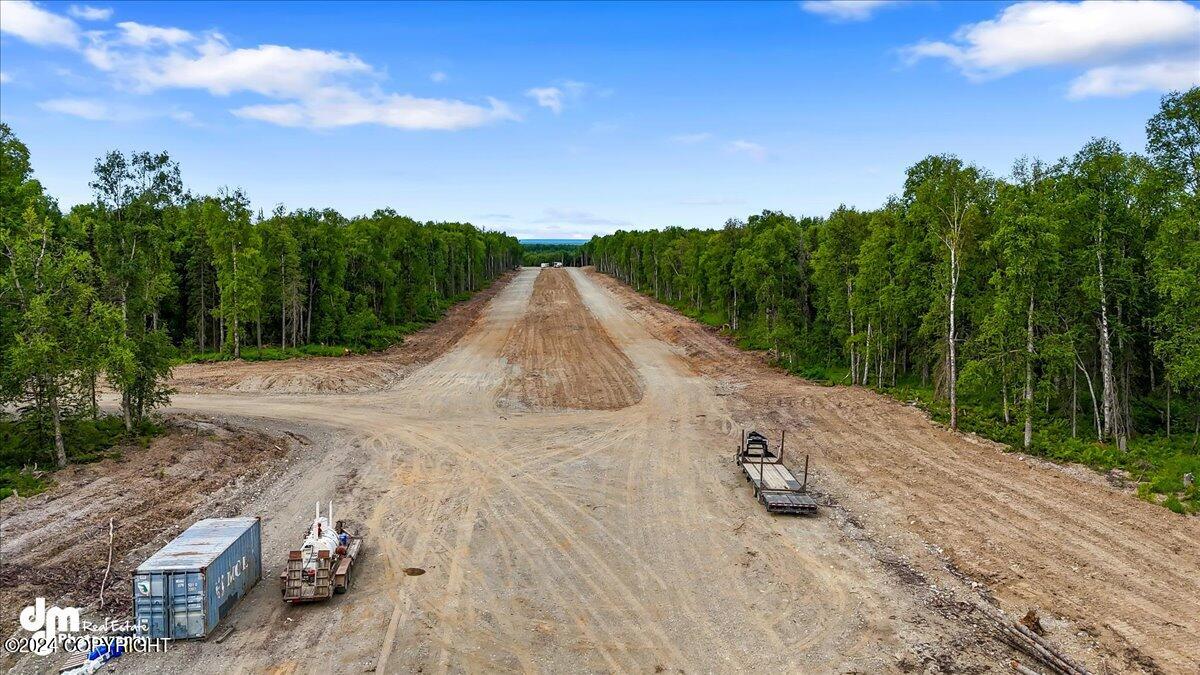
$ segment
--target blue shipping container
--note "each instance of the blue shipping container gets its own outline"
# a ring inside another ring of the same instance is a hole
[[[218,518],[201,520],[190,527],[140,565],[133,573],[133,605],[135,622],[148,637],[181,639],[206,637],[261,577],[261,526],[259,518]]]

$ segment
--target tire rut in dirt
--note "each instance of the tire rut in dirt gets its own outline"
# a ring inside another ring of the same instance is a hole
[[[509,334],[503,355],[511,367],[500,392],[501,407],[522,407],[537,410],[567,409],[586,410],[620,409],[637,403],[643,396],[643,383],[630,359],[616,346],[602,324],[594,317],[581,300],[574,283],[565,270],[545,270],[538,275],[528,309]]]

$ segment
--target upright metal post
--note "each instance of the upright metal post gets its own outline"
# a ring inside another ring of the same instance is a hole
[[[781,431],[781,440],[780,444],[778,462],[782,465],[784,444],[785,440],[786,431],[785,429]]]
[[[765,486],[765,482],[764,463],[766,451],[765,447],[760,450],[760,476],[759,493],[761,497],[763,489]]]
[[[805,458],[804,471],[804,477],[802,487],[802,491],[806,491],[807,479],[808,475],[809,455],[806,454]]]

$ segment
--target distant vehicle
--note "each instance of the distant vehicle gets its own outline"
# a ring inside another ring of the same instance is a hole
[[[544,262],[540,264],[540,268],[547,268],[549,267],[549,263]]]
[[[555,262],[553,265],[554,268],[563,268],[563,264],[560,260],[559,262]]]
[[[742,469],[746,478],[754,487],[755,496],[770,512],[792,514],[815,514],[819,506],[807,492],[808,456],[805,456],[803,482],[799,481],[793,473],[783,464],[782,457],[785,436],[782,432],[778,456],[769,449],[767,439],[755,430],[746,435],[744,431],[736,456],[736,462]]]

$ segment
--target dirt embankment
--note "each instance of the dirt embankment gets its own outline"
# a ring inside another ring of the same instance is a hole
[[[1041,608],[1050,638],[1102,672],[1198,672],[1196,645],[1200,644],[1200,518],[1180,516],[1048,463],[1007,452],[999,444],[944,429],[916,409],[861,388],[817,386],[768,366],[760,356],[740,351],[707,328],[593,270],[590,277],[618,296],[652,334],[680,348],[692,369],[715,378],[734,403],[741,423],[786,429],[793,452],[811,453],[832,498],[853,513],[865,536],[884,541],[919,564],[964,577],[977,586],[984,601],[994,601],[1011,616],[1019,616],[1031,607]]]
[[[516,273],[511,272],[494,281],[489,287],[475,294],[471,299],[453,306],[442,319],[432,325],[405,337],[402,344],[378,353],[337,357],[313,357],[271,362],[232,361],[208,364],[189,364],[174,368],[171,385],[182,393],[199,393],[216,390],[251,393],[294,394],[348,393],[376,391],[391,387],[418,367],[433,360],[458,341],[475,322],[488,302],[510,282]]]
[[[528,310],[514,326],[508,336],[503,353],[511,369],[500,392],[500,400],[507,405],[517,404],[530,409],[612,410],[627,407],[640,401],[643,395],[643,384],[628,356],[615,345],[611,337],[583,303],[576,287],[565,269],[548,269],[540,272],[535,283]]]
[[[0,635],[9,636],[17,626],[18,611],[36,597],[45,597],[49,603],[81,607],[98,607],[109,553],[109,523],[113,522],[113,558],[104,593],[104,614],[125,617],[131,602],[130,573],[146,556],[200,517],[230,516],[241,512],[242,491],[286,453],[288,440],[228,425],[180,418],[146,447],[121,448],[121,458],[70,467],[54,473],[55,487],[29,498],[9,498],[0,503],[0,609]]]

